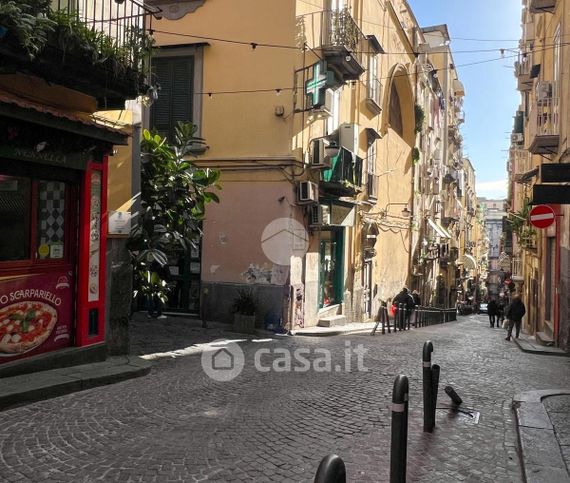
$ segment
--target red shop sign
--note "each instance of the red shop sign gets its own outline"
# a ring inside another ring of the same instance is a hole
[[[69,346],[72,342],[73,302],[74,284],[72,272],[68,271],[59,271],[45,274],[33,274],[5,279],[0,279],[0,363]]]

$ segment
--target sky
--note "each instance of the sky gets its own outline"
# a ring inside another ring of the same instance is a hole
[[[450,45],[457,70],[465,89],[464,107],[465,121],[461,128],[464,141],[464,155],[470,159],[476,171],[476,189],[478,197],[495,198],[506,198],[506,165],[514,114],[520,103],[520,96],[516,88],[513,65],[521,32],[520,22],[522,5],[520,0],[407,0],[421,27],[443,24],[447,24],[451,40]],[[460,65],[492,59],[498,60],[465,67]],[[497,49],[491,52],[473,52],[471,51]],[[503,60],[499,49],[505,49]]]

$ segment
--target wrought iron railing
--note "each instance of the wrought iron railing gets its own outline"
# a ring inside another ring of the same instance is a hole
[[[323,181],[326,182],[340,184],[347,188],[360,188],[362,184],[362,159],[356,156],[352,153],[342,148],[341,149],[338,156],[334,158],[331,168],[323,171]]]
[[[530,132],[532,136],[538,136],[559,135],[559,98],[547,98],[540,100],[534,105],[530,115]]]
[[[85,40],[92,42],[99,52],[112,54],[122,63],[131,68],[138,69],[143,56],[143,50],[148,47],[148,37],[145,30],[147,16],[153,12],[140,1],[134,0],[52,0],[51,9],[56,19],[63,19],[67,18],[82,23],[86,28],[84,32]]]

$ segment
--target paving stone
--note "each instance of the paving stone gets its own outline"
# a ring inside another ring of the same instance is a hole
[[[328,453],[337,453],[346,461],[350,481],[389,481],[391,402],[393,381],[397,374],[407,374],[410,382],[410,409],[408,457],[408,480],[416,482],[523,482],[517,451],[517,436],[511,396],[528,390],[570,386],[567,359],[527,354],[505,341],[499,332],[490,330],[484,317],[473,316],[451,323],[381,336],[358,335],[322,338],[288,337],[269,342],[240,342],[246,362],[243,372],[231,382],[214,382],[202,371],[200,354],[158,360],[149,376],[4,411],[0,420],[0,481],[10,481],[8,475],[20,474],[23,481],[45,481],[44,475],[56,481],[132,481],[313,481],[320,460]],[[260,348],[309,349],[314,363],[316,349],[329,349],[333,364],[345,365],[345,340],[369,349],[363,359],[369,372],[352,372],[260,373],[254,369],[254,352]],[[182,329],[169,319],[163,327],[160,321],[141,321],[137,328],[147,332],[134,338],[136,354],[182,349],[228,335],[222,328],[204,329],[193,324]],[[422,394],[422,346],[428,338],[434,345],[433,362],[441,366],[436,430],[431,434],[423,433]],[[450,401],[442,389],[450,383],[464,400],[463,408],[480,412],[479,422],[449,411]]]

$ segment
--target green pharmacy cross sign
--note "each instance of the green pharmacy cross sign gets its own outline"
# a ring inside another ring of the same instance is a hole
[[[325,102],[325,93],[326,89],[334,84],[334,74],[332,71],[328,71],[326,61],[321,61],[312,65],[313,74],[311,79],[307,80],[305,83],[305,92],[308,102],[308,107],[313,108],[322,106]]]

